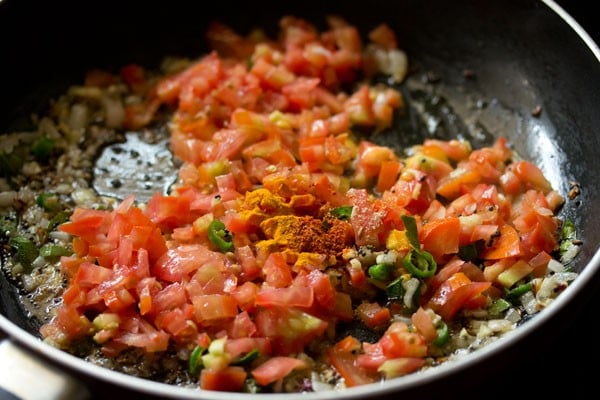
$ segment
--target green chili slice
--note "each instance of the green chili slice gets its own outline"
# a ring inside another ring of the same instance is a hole
[[[471,261],[476,260],[479,256],[480,251],[484,242],[484,241],[480,239],[473,243],[463,246],[459,247],[458,255],[461,260],[466,261]]]
[[[406,232],[406,235],[413,249],[403,258],[403,264],[410,274],[418,278],[425,278],[433,276],[437,270],[437,265],[431,254],[425,251],[420,250],[420,244],[418,240],[418,232],[415,218],[408,215],[402,215],[401,218],[404,224]]]
[[[507,291],[505,297],[508,301],[513,301],[517,299],[522,295],[527,292],[532,290],[532,286],[531,282],[529,282],[520,285],[512,289]]]
[[[29,239],[25,237],[19,236],[10,238],[10,245],[16,250],[17,254],[17,260],[26,268],[30,267],[33,262],[38,256],[39,252],[35,244]]]
[[[559,251],[561,255],[567,251],[573,244],[576,239],[576,229],[574,223],[568,219],[564,221],[561,231],[560,243],[559,247]]]
[[[54,141],[46,136],[41,136],[32,144],[31,151],[35,158],[39,161],[44,161],[48,159],[55,145]]]
[[[206,350],[203,346],[196,346],[193,350],[190,356],[189,363],[189,370],[190,374],[195,375],[203,368],[202,355]]]
[[[446,323],[442,321],[441,322],[439,326],[436,330],[438,335],[437,337],[433,342],[433,344],[437,346],[441,346],[448,342],[450,336],[449,333],[449,329]]]
[[[40,249],[40,255],[45,258],[48,258],[64,256],[70,255],[71,253],[66,247],[57,245],[49,244],[44,244]]]
[[[42,193],[36,197],[36,203],[47,211],[57,211],[60,207],[59,199],[57,195],[52,193]]]
[[[391,265],[386,263],[379,263],[381,264],[376,264],[369,267],[368,272],[369,276],[374,279],[381,281],[385,281],[391,278]]]
[[[69,212],[63,211],[61,210],[56,213],[50,220],[48,224],[48,229],[49,231],[53,230],[58,226],[67,221],[69,220],[70,214]]]
[[[405,256],[403,260],[403,264],[407,271],[412,275],[418,278],[425,278],[430,277],[434,275],[437,269],[437,265],[431,254],[427,252],[423,251],[419,251],[415,249],[411,251]]]
[[[341,220],[348,220],[350,219],[353,207],[351,206],[342,206],[334,208],[330,211],[335,217]]]
[[[415,218],[411,216],[406,215],[402,215],[401,218],[404,224],[406,232],[406,235],[410,243],[414,249],[419,250],[420,248],[420,244],[418,240],[418,232]]]
[[[252,361],[258,357],[260,353],[258,349],[254,349],[234,360],[231,364],[234,365],[242,365],[250,363]]]
[[[208,236],[210,241],[218,247],[221,252],[227,252],[233,250],[233,244],[232,237],[231,233],[227,230],[224,224],[219,220],[214,220],[209,224],[208,231]]]
[[[388,284],[386,288],[386,295],[390,301],[398,301],[402,300],[406,291],[403,286],[404,278],[400,277],[393,281]]]
[[[504,299],[500,298],[499,298],[491,304],[488,308],[488,313],[493,316],[495,316],[499,315],[511,307],[511,303]]]

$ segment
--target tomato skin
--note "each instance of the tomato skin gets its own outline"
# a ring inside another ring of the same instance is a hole
[[[428,302],[427,305],[431,308],[446,321],[450,321],[460,309],[466,306],[471,301],[475,299],[491,286],[491,282],[472,282],[463,272],[456,272],[443,283],[440,286]],[[470,307],[483,305],[476,301]]]
[[[247,374],[243,367],[235,366],[229,366],[222,370],[216,370],[208,368],[201,369],[200,378],[200,387],[204,390],[232,392],[238,392],[242,390],[245,381],[247,377]]]
[[[357,361],[357,357],[361,357],[349,351],[339,348],[339,346],[335,346],[327,350],[327,359],[336,370],[344,379],[346,386],[351,387],[372,383],[377,381],[379,377],[377,373],[368,370],[360,366]]]
[[[314,292],[312,288],[298,285],[294,285],[284,288],[263,288],[256,294],[255,303],[258,306],[284,306],[308,308],[312,306],[314,297]]]
[[[412,315],[411,319],[413,324],[418,331],[422,334],[425,340],[429,343],[433,342],[438,336],[437,332],[430,315],[421,307],[419,307],[416,312]]]
[[[377,246],[380,242],[379,235],[383,233],[384,226],[383,223],[383,213],[379,212],[375,212],[374,204],[370,201],[365,190],[350,189],[347,194],[354,208],[350,219],[355,235],[355,241],[357,245],[372,245]]]
[[[306,362],[297,358],[277,356],[269,359],[251,371],[252,376],[256,379],[257,383],[264,386],[283,378],[294,370],[307,368],[308,366]]]
[[[372,303],[364,302],[357,307],[356,311],[359,319],[367,326],[372,329],[380,328],[387,325],[391,318],[391,314],[389,308],[380,306],[377,302]]]
[[[209,295],[202,295],[193,297],[192,300],[194,307],[195,316],[198,321],[206,323],[211,323],[211,321],[221,321],[219,320],[234,318],[238,313],[237,303],[232,296],[224,294],[211,294]]]
[[[491,260],[517,256],[521,255],[520,239],[517,231],[510,225],[507,224],[500,227],[499,236],[494,242],[492,246],[487,248],[482,254],[483,259]]]
[[[255,321],[259,336],[271,338],[272,343],[273,353],[281,355],[289,355],[300,350],[307,344],[324,333],[328,325],[326,321],[295,308],[272,307],[270,308],[259,308],[255,315]]]
[[[427,354],[427,347],[422,336],[416,333],[396,331],[389,331],[380,340],[383,355],[387,358],[410,357],[425,357]]]
[[[384,375],[386,379],[390,379],[405,375],[413,372],[424,366],[426,361],[422,358],[414,357],[402,357],[384,361],[378,369],[378,371]]]
[[[452,217],[439,220],[431,221],[423,225],[419,233],[419,238],[424,250],[429,251],[437,262],[441,261],[442,257],[449,254],[456,254],[459,249],[460,227],[460,221],[458,217]]]

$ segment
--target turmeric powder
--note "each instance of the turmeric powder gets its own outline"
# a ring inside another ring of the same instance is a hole
[[[280,251],[290,249],[300,252],[305,252],[338,256],[344,248],[352,246],[354,235],[351,225],[347,222],[332,218],[321,219],[309,216],[281,215],[266,219],[259,225],[263,232],[268,239],[262,242],[257,243],[258,247],[268,247],[271,251],[276,250]]]
[[[283,197],[277,195],[264,188],[260,188],[255,190],[247,192],[240,210],[241,217],[249,222],[253,225],[257,226],[265,219],[275,215],[284,215],[292,213],[292,209]]]

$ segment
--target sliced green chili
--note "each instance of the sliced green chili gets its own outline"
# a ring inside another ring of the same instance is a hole
[[[48,224],[48,230],[52,231],[53,230],[59,225],[65,222],[69,219],[70,215],[71,214],[65,211],[59,211],[51,218]]]
[[[404,224],[406,232],[406,235],[413,249],[404,257],[403,262],[404,266],[410,274],[418,278],[425,278],[433,276],[437,269],[437,265],[432,255],[428,252],[420,249],[420,244],[418,240],[418,232],[415,218],[407,215],[402,215],[401,218]]]
[[[437,269],[437,265],[433,257],[430,253],[424,251],[412,250],[403,258],[403,264],[407,271],[412,275],[418,278],[425,278],[430,277],[434,275]]]
[[[222,252],[227,252],[233,250],[233,238],[230,232],[226,228],[224,224],[219,220],[214,220],[209,224],[208,231],[208,236],[211,242],[217,246]]]
[[[411,216],[406,215],[402,215],[401,218],[404,224],[406,232],[406,235],[410,243],[414,249],[419,250],[420,248],[420,243],[418,240],[418,232],[415,218]]]
[[[404,277],[399,277],[393,281],[388,284],[386,288],[386,294],[389,300],[394,301],[399,301],[403,300],[404,295],[406,291],[403,285]]]
[[[439,325],[436,330],[437,332],[437,337],[433,342],[433,344],[437,346],[441,346],[448,342],[450,336],[449,333],[449,329],[446,323],[442,321],[441,321]]]
[[[201,357],[206,350],[203,346],[196,346],[190,355],[189,364],[189,372],[193,375],[197,375],[199,371],[203,368],[202,357]]]
[[[57,211],[60,207],[59,199],[57,195],[52,193],[42,193],[36,197],[36,203],[47,211]]]
[[[334,208],[330,211],[335,217],[341,220],[348,220],[350,219],[353,207],[351,206],[342,206]]]
[[[33,262],[38,256],[39,252],[35,244],[29,239],[25,237],[19,236],[10,238],[10,245],[16,250],[17,254],[17,260],[26,268],[30,267]]]
[[[40,255],[45,258],[50,258],[70,255],[71,253],[66,247],[58,245],[48,244],[44,244],[40,249]]]
[[[520,285],[506,292],[505,298],[510,301],[513,301],[517,299],[522,295],[527,292],[532,290],[532,286],[531,282],[529,282]]]
[[[41,136],[33,143],[31,147],[31,151],[35,158],[39,161],[46,161],[49,157],[55,145],[54,141],[46,136]]]
[[[466,261],[471,261],[476,260],[479,256],[480,251],[484,242],[482,239],[464,246],[459,247],[458,255],[461,260]]]
[[[235,360],[230,364],[235,365],[242,365],[247,364],[256,359],[259,355],[260,354],[258,349],[254,349],[249,352],[241,356]]]
[[[391,278],[392,266],[386,263],[379,263],[381,264],[376,264],[369,267],[368,272],[369,276],[374,279],[381,281],[385,281]]]
[[[575,226],[571,220],[568,219],[564,221],[561,231],[561,234],[559,250],[561,254],[565,253],[573,245],[573,241],[576,240],[576,231]]]
[[[488,308],[488,313],[493,316],[495,316],[499,315],[503,312],[510,308],[512,304],[506,300],[501,298],[499,298],[491,304]]]

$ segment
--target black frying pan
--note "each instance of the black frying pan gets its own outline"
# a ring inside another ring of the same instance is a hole
[[[582,187],[581,195],[565,204],[562,215],[574,221],[583,244],[573,267],[582,274],[553,305],[523,326],[517,334],[423,379],[416,376],[389,382],[377,388],[360,388],[340,394],[312,394],[301,398],[320,399],[339,397],[357,398],[395,396],[401,393],[430,396],[440,390],[450,390],[449,394],[468,396],[470,384],[481,390],[485,387],[475,381],[497,382],[498,387],[523,384],[534,379],[520,376],[539,364],[534,360],[522,365],[524,357],[538,357],[546,363],[554,362],[553,352],[579,351],[585,356],[593,344],[587,345],[589,337],[573,330],[574,317],[598,288],[600,261],[600,215],[597,211],[600,171],[597,165],[597,151],[600,147],[600,53],[593,43],[586,43],[553,2],[526,0],[488,1],[473,0],[441,1],[396,1],[373,0],[366,2],[305,1],[295,4],[271,1],[234,3],[218,2],[191,4],[175,1],[153,4],[141,2],[31,2],[24,0],[4,0],[0,5],[0,32],[2,61],[0,65],[0,132],[26,126],[30,112],[43,110],[50,98],[81,79],[85,70],[93,67],[114,68],[132,62],[155,67],[165,54],[198,56],[206,49],[203,37],[207,23],[215,17],[243,31],[255,26],[273,26],[280,16],[287,13],[302,16],[319,23],[327,13],[340,14],[364,31],[384,20],[393,27],[414,69],[414,79],[435,79],[459,100],[466,93],[499,105],[485,120],[486,135],[505,135],[520,154],[540,165],[555,188],[566,195],[569,180],[577,181]],[[57,365],[73,374],[101,393],[108,391],[103,383],[112,382],[119,390],[146,395],[210,398],[227,398],[225,394],[196,393],[179,390],[104,371],[56,351],[39,342],[35,323],[29,320],[21,307],[14,287],[0,273],[0,328],[43,360]],[[449,120],[435,134],[442,138],[458,132],[469,135],[470,125]],[[417,125],[413,135],[394,138],[401,146],[419,142],[423,139]],[[572,338],[569,345],[551,340],[560,334]],[[552,371],[558,376],[572,366],[558,365]],[[474,71],[475,79],[465,78],[465,70]],[[531,114],[538,105],[542,111],[538,117]]]

